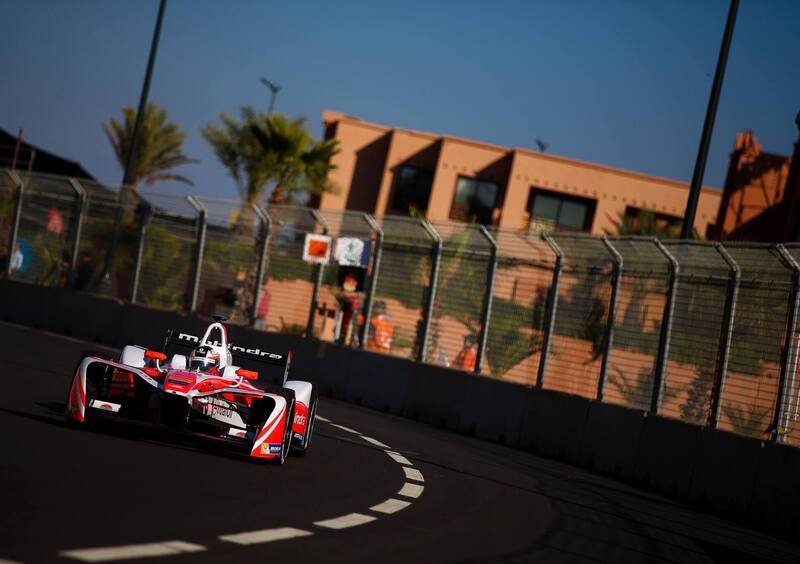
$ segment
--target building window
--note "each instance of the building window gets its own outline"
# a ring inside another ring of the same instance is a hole
[[[625,210],[625,222],[630,230],[644,234],[676,237],[679,232],[682,225],[682,218],[677,216],[652,211],[632,206],[627,206]],[[643,211],[645,215],[642,217]]]
[[[539,231],[589,231],[592,225],[596,204],[596,200],[572,196],[536,188],[531,190],[529,209],[530,213],[530,228]]]
[[[389,210],[394,213],[405,215],[411,215],[412,210],[426,213],[430,196],[433,176],[432,172],[409,166],[402,166],[397,169],[394,192]]]
[[[474,222],[485,224],[492,224],[494,219],[494,211],[497,205],[499,190],[498,184],[494,182],[464,177],[458,177],[455,195],[449,218],[456,220]]]

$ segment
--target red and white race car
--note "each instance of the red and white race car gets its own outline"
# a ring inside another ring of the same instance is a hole
[[[118,361],[86,355],[79,363],[73,376],[66,403],[66,417],[69,422],[84,424],[88,421],[107,418],[148,423],[154,426],[240,446],[253,457],[273,460],[282,465],[291,450],[303,455],[309,446],[313,431],[317,404],[317,392],[310,382],[287,380],[291,363],[291,353],[284,355],[233,345],[228,341],[225,316],[216,315],[202,337],[173,330],[168,332],[163,352],[132,345],[124,346]],[[173,353],[176,349],[188,354]]]

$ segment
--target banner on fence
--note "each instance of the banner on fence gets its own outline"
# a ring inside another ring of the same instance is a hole
[[[369,265],[370,242],[356,238],[341,237],[337,239],[334,255],[338,264],[342,266],[352,266],[365,268]]]
[[[305,240],[303,252],[303,261],[316,264],[326,264],[329,262],[331,253],[331,238],[325,235],[311,234],[310,233],[305,235]]]

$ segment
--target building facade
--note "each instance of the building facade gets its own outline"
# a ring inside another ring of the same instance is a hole
[[[713,236],[718,239],[725,240],[772,242],[800,241],[800,139],[795,143],[793,155],[789,157],[764,151],[752,132],[748,130],[737,135],[722,195],[718,217]],[[800,113],[797,121],[800,128]]]
[[[335,168],[328,177],[340,190],[322,196],[317,203],[322,209],[348,209],[372,213],[379,217],[387,214],[408,215],[415,210],[434,220],[474,221],[506,228],[583,231],[596,234],[615,233],[621,218],[636,218],[642,210],[653,212],[658,223],[679,226],[688,195],[688,185],[681,182],[525,149],[511,148],[445,135],[440,135],[379,125],[333,111],[324,111],[325,138],[339,140],[341,152],[334,157]],[[703,237],[715,223],[720,199],[720,191],[702,188],[694,229]]]

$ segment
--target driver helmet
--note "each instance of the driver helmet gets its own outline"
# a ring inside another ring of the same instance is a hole
[[[207,371],[210,369],[214,368],[218,369],[220,365],[220,358],[210,346],[200,346],[193,350],[189,358],[189,368],[192,370],[198,370]]]

